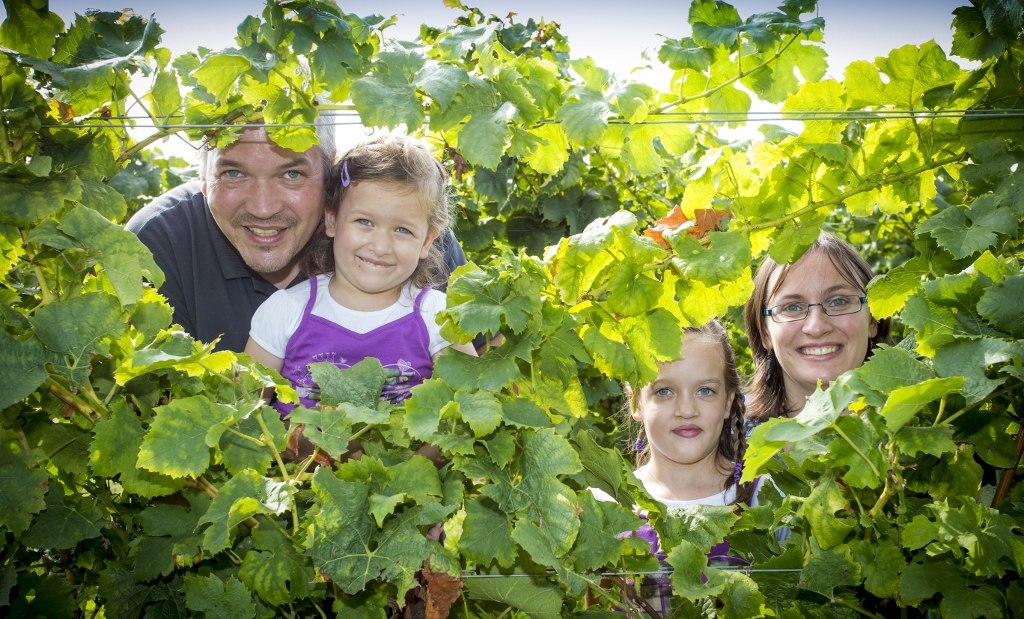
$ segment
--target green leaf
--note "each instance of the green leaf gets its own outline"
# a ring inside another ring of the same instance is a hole
[[[156,414],[150,427],[146,433],[138,457],[138,467],[175,478],[198,477],[210,466],[211,447],[219,442],[220,435],[224,430],[223,423],[231,419],[231,409],[225,405],[212,402],[203,395],[176,399],[153,410]]]
[[[929,274],[929,265],[927,260],[919,255],[909,260],[896,265],[885,273],[872,279],[867,288],[871,314],[876,318],[887,318],[892,316],[903,307],[908,297],[918,291],[922,281]]]
[[[861,566],[853,560],[853,556],[848,546],[841,546],[837,548],[812,552],[802,572],[803,582],[805,588],[818,593],[827,598],[833,598],[837,589],[858,584],[861,580]]]
[[[83,191],[81,181],[73,176],[52,176],[44,180],[37,180],[31,183],[24,183],[6,179],[0,179],[0,217],[0,223],[6,223],[19,228],[28,228],[62,210],[65,201],[76,201],[80,199]]]
[[[947,378],[933,378],[916,385],[901,387],[893,390],[880,412],[891,432],[896,432],[913,419],[916,414],[926,405],[934,401],[961,390],[965,384],[963,377],[954,376]]]
[[[501,404],[493,395],[481,392],[472,393],[458,392],[456,398],[462,418],[468,423],[473,432],[474,436],[481,437],[489,434],[499,426],[502,420],[502,411]]]
[[[427,440],[437,431],[442,412],[446,406],[454,400],[454,393],[448,385],[436,377],[438,371],[435,367],[435,377],[430,378],[413,388],[412,395],[405,403],[405,425],[411,437],[420,440]]]
[[[555,118],[563,124],[564,130],[571,144],[577,147],[584,148],[592,147],[598,144],[608,127],[608,118],[610,114],[610,107],[606,99],[598,92],[575,88],[567,94],[567,101],[556,113]],[[568,97],[574,97],[570,101]]]
[[[0,524],[17,536],[23,533],[30,525],[33,515],[42,511],[46,506],[45,498],[46,488],[49,479],[46,472],[36,467],[29,468],[25,460],[12,454],[5,446],[0,451]],[[4,430],[4,439],[5,443],[15,437]]]
[[[836,420],[836,429],[842,432],[838,440],[833,440],[829,446],[829,458],[833,467],[848,467],[842,479],[853,488],[877,488],[885,481],[889,468],[885,455],[877,446],[881,439],[868,421],[863,416],[845,415]]]
[[[673,594],[691,600],[707,596],[714,596],[721,592],[724,587],[724,583],[717,586],[705,579],[705,573],[707,562],[706,552],[687,540],[682,540],[667,552],[666,561],[673,569],[670,577]]]
[[[903,426],[895,435],[896,444],[901,452],[913,457],[920,453],[938,457],[945,453],[955,452],[956,444],[953,440],[953,428],[949,426],[925,427],[919,427]]]
[[[625,543],[619,536],[624,531],[635,530],[641,523],[635,514],[627,507],[615,503],[595,500],[590,492],[583,492],[578,497],[581,509],[580,518],[580,527],[575,550],[575,568],[582,571],[598,569],[606,565],[613,565],[622,553]]]
[[[740,34],[743,30],[743,23],[734,7],[723,2],[704,0],[698,0],[691,4],[688,17],[693,29],[693,40],[700,45],[707,47],[716,47],[721,46],[732,49],[739,42]]]
[[[72,496],[65,500],[63,489],[58,484],[52,485],[46,495],[46,508],[36,519],[28,530],[20,536],[20,541],[28,547],[44,549],[72,549],[81,541],[100,537],[104,517],[93,499],[82,498],[76,501]]]
[[[873,543],[859,541],[851,545],[854,558],[861,568],[865,589],[873,595],[879,598],[890,598],[897,593],[899,577],[906,565],[903,554],[899,547],[890,540],[884,539]]]
[[[367,357],[349,368],[340,369],[332,363],[325,362],[311,363],[309,368],[315,382],[320,387],[320,403],[327,406],[335,406],[346,403],[375,410],[381,397],[381,391],[387,377],[379,361],[373,357]]]
[[[99,351],[105,338],[115,338],[125,331],[125,326],[118,300],[109,294],[95,292],[73,297],[63,298],[40,307],[30,319],[37,337],[49,349],[60,355],[60,361],[53,360],[56,370],[67,375],[75,385],[83,384],[89,374],[90,355]]]
[[[0,27],[0,45],[10,49],[40,58],[50,57],[56,36],[64,30],[64,22],[57,14],[49,11],[47,4],[39,6],[29,2],[16,2],[5,5],[7,15]]]
[[[916,234],[930,233],[936,240],[940,246],[947,250],[956,258],[963,258],[994,246],[999,234],[1013,234],[1017,229],[1017,216],[1010,209],[1000,206],[998,198],[991,193],[980,197],[968,208],[949,206],[917,227]]]
[[[246,619],[256,617],[256,606],[249,591],[242,582],[232,575],[223,580],[215,574],[204,576],[186,574],[184,578],[184,589],[186,605],[190,610],[199,612],[211,619]]]
[[[190,76],[194,80],[218,100],[226,100],[234,89],[236,81],[252,67],[250,60],[245,55],[229,50],[207,56]]]
[[[987,288],[978,303],[978,310],[981,315],[997,327],[1017,338],[1024,338],[1024,309],[1018,301],[1024,297],[1024,275],[1014,275]]]
[[[9,407],[32,393],[50,377],[45,364],[51,360],[39,340],[34,337],[26,340],[17,340],[5,330],[0,329],[0,410]]]
[[[299,406],[289,414],[289,422],[295,424],[303,424],[303,435],[331,457],[339,458],[349,450],[349,446],[353,433],[353,428],[347,416],[340,410],[333,409],[329,407],[318,407],[314,410]]]
[[[814,488],[801,508],[800,513],[807,519],[812,535],[823,550],[835,547],[842,543],[850,532],[856,527],[856,523],[849,517],[836,514],[845,513],[849,503],[836,482],[831,479],[823,479]]]
[[[239,568],[238,577],[248,587],[256,592],[264,602],[276,605],[282,605],[305,598],[310,595],[315,578],[315,574],[307,559],[297,552],[290,538],[275,528],[256,527],[251,534],[254,549],[247,552]]]
[[[127,306],[134,304],[143,296],[143,280],[151,282],[153,286],[159,288],[163,283],[165,277],[154,261],[150,252],[135,235],[118,225],[113,224],[94,210],[83,206],[78,206],[65,215],[58,226],[61,231],[78,241],[92,259],[102,265],[104,274],[109,278],[121,304]],[[112,188],[106,191],[121,198]]]
[[[671,70],[678,71],[687,69],[698,72],[704,72],[709,69],[712,59],[712,51],[695,43],[692,38],[686,37],[676,40],[668,39],[658,50],[658,60],[668,65]]]
[[[958,566],[950,562],[942,561],[931,561],[929,562],[914,562],[908,565],[899,579],[899,591],[901,600],[905,603],[911,605],[918,605],[922,602],[941,592],[951,594],[964,589],[964,573]]]
[[[516,559],[516,547],[512,540],[512,524],[508,515],[489,499],[481,497],[467,500],[464,506],[465,511],[460,542],[460,548],[467,558],[481,565],[488,565],[494,562],[503,567],[510,567]]]
[[[684,267],[683,276],[688,279],[695,279],[710,284],[733,280],[741,276],[752,260],[752,252],[749,240],[746,236],[738,233],[713,231],[708,234],[709,245],[705,247],[691,235],[681,232],[665,234]]]
[[[124,401],[116,401],[111,404],[111,416],[97,423],[93,430],[94,438],[89,447],[91,468],[94,474],[112,478],[119,475],[119,480],[126,491],[148,498],[167,495],[180,489],[183,482],[161,474],[148,471],[137,466],[137,462],[145,432],[141,421]]]
[[[225,432],[220,443],[223,464],[230,474],[237,474],[246,469],[251,469],[263,474],[270,466],[274,458],[269,445],[261,446],[233,432]],[[276,444],[282,451],[285,446],[287,431],[279,414],[274,408],[264,406],[240,422],[236,428],[237,432],[248,437]],[[264,437],[256,415],[260,415],[271,433],[270,437]]]
[[[408,83],[389,83],[373,75],[360,78],[353,83],[351,91],[352,101],[358,111],[360,119],[365,126],[394,128],[404,123],[409,127],[418,127],[423,124],[424,119],[422,106],[416,98],[415,86]]]
[[[293,508],[292,499],[296,489],[286,482],[279,482],[266,478],[251,470],[246,470],[231,477],[218,491],[205,514],[198,520],[198,525],[210,524],[203,534],[203,549],[210,553],[215,554],[229,547],[234,539],[237,526],[249,518],[257,514],[278,515]]]
[[[981,338],[976,340],[960,341],[943,347],[935,354],[934,365],[937,373],[952,380],[961,379],[963,383],[962,392],[969,404],[979,401],[985,397],[1001,384],[1001,380],[988,378],[987,371],[991,366],[1008,362],[1015,357],[1020,358],[1021,353],[1019,347],[1006,341],[992,338]]]
[[[544,619],[558,619],[563,616],[562,611],[564,599],[564,590],[546,579],[526,574],[514,574],[510,576],[485,577],[468,579],[464,582],[465,594],[469,599],[500,604],[521,610],[531,618]]]
[[[431,63],[426,65],[417,72],[415,80],[415,85],[420,88],[431,98],[434,103],[442,108],[447,108],[453,101],[463,87],[468,84],[470,77],[466,70],[461,67],[447,64],[435,64]]]
[[[493,170],[497,169],[505,149],[505,143],[510,131],[509,125],[515,114],[515,107],[507,102],[488,113],[482,112],[474,113],[464,127],[458,131],[457,147],[460,153],[468,162]]]

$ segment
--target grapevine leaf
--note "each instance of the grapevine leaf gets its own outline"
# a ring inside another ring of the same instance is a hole
[[[426,65],[417,72],[414,84],[420,88],[430,97],[433,102],[443,108],[447,108],[452,102],[460,91],[469,81],[469,75],[465,69],[454,65],[430,63]]]
[[[311,592],[311,584],[315,579],[315,573],[304,557],[296,551],[290,539],[277,529],[258,527],[251,532],[254,549],[247,552],[238,571],[238,578],[269,604],[281,605],[308,597]]]
[[[558,173],[569,159],[569,145],[567,137],[562,127],[556,124],[549,124],[529,129],[530,134],[540,139],[539,145],[528,155],[523,159],[535,170],[543,174],[553,175]]]
[[[849,467],[843,475],[843,480],[853,488],[876,488],[882,483],[888,471],[888,466],[884,453],[876,447],[880,439],[866,420],[859,416],[845,415],[836,420],[836,427],[842,431],[842,440],[833,440],[829,446],[829,456],[834,467]]]
[[[726,586],[722,599],[724,605],[722,615],[731,619],[738,619],[756,616],[764,614],[766,597],[758,588],[757,583],[749,576],[740,572],[733,572],[722,570],[709,570],[709,574],[715,574],[724,580]]]
[[[978,309],[981,315],[997,327],[1018,338],[1024,338],[1024,306],[1018,302],[1024,297],[1024,275],[1015,275],[993,285],[986,289],[978,303]]]
[[[292,410],[289,416],[290,423],[303,424],[303,435],[327,454],[336,458],[340,457],[348,451],[353,429],[348,417],[339,410],[329,407],[319,407],[312,409],[300,406]]]
[[[658,59],[663,63],[668,65],[671,70],[678,71],[688,69],[697,72],[705,72],[710,68],[712,57],[712,51],[697,44],[692,38],[687,37],[677,40],[668,39],[658,50]]]
[[[956,342],[941,348],[935,355],[934,364],[937,373],[952,380],[961,379],[963,383],[962,391],[969,404],[979,401],[989,394],[1001,384],[1001,380],[989,378],[987,374],[988,368],[994,365],[1008,362],[1015,357],[1019,358],[1021,353],[1019,346],[1006,341],[992,338],[983,338],[974,340]]]
[[[176,399],[167,404],[154,409],[156,413],[152,423],[143,440],[137,463],[141,468],[175,478],[196,477],[202,474],[210,464],[212,445],[216,445],[224,429],[223,424],[231,418],[231,410],[228,406],[212,402],[206,397],[201,395]]]
[[[373,75],[360,78],[353,83],[351,93],[352,101],[359,113],[360,118],[365,126],[394,128],[404,123],[410,127],[418,127],[423,124],[423,111],[421,105],[416,99],[415,88],[411,83],[389,83]]]
[[[314,380],[321,390],[320,403],[327,406],[335,406],[343,403],[347,403],[366,408],[375,409],[381,396],[381,391],[387,377],[379,361],[373,357],[367,357],[349,368],[341,369],[329,362],[319,362],[310,364],[309,368]]]
[[[454,393],[451,388],[438,378],[430,378],[413,388],[412,395],[405,403],[405,425],[411,437],[420,440],[426,440],[437,431],[443,409],[454,400]]]
[[[226,100],[230,91],[234,89],[236,81],[252,67],[251,62],[244,54],[239,53],[235,50],[227,50],[207,56],[195,70],[189,76],[218,100]]]
[[[1011,234],[1017,230],[1017,218],[1013,211],[999,205],[997,197],[992,194],[987,194],[974,201],[970,208],[963,208],[956,206],[947,207],[917,227],[916,234],[930,233],[942,247],[958,258],[963,258],[991,247],[995,244],[998,234]]]
[[[489,113],[478,112],[472,115],[469,121],[460,130],[458,134],[457,146],[460,153],[468,162],[493,170],[497,169],[505,149],[505,143],[510,131],[509,125],[516,113],[514,105],[507,102]]]
[[[37,467],[29,468],[24,460],[10,453],[7,448],[0,448],[0,524],[16,535],[23,533],[30,525],[33,514],[37,514],[46,507],[45,495],[48,482],[47,473]],[[10,439],[5,431],[5,441]]]
[[[56,369],[65,374],[76,385],[82,384],[88,377],[91,354],[99,351],[104,339],[111,337],[115,338],[125,331],[125,325],[121,313],[121,307],[116,298],[106,293],[96,292],[62,299],[40,307],[30,319],[38,339],[49,349],[60,355],[60,361],[53,360]]]
[[[856,528],[856,523],[850,518],[836,514],[847,510],[848,502],[843,495],[836,481],[831,479],[823,479],[811,492],[806,501],[800,509],[803,516],[807,519],[813,536],[823,550],[835,547],[842,543],[849,532]]]
[[[510,425],[523,428],[545,428],[551,426],[551,420],[537,404],[525,398],[506,400],[502,402],[502,409],[503,421]]]
[[[164,280],[163,273],[153,260],[151,253],[134,234],[110,222],[94,210],[83,206],[78,206],[66,214],[59,225],[60,230],[78,241],[91,258],[103,266],[103,272],[108,276],[122,306],[132,305],[143,296],[143,280],[148,280],[155,287],[161,286]],[[112,188],[108,191],[117,194]]]
[[[0,329],[0,410],[9,407],[32,393],[49,378],[49,373],[44,365],[51,360],[40,342],[35,337],[25,340],[17,340],[5,330]]]
[[[907,604],[918,605],[938,593],[954,595],[958,592],[964,592],[964,573],[960,567],[951,562],[943,561],[932,561],[927,563],[915,562],[907,566],[899,580],[900,599]]]
[[[279,515],[292,507],[292,497],[296,489],[285,482],[277,482],[263,477],[250,469],[232,476],[219,490],[206,512],[198,521],[198,525],[210,524],[203,534],[203,549],[211,554],[215,554],[229,547],[234,539],[237,525],[257,514]]]
[[[494,562],[503,567],[510,567],[516,558],[516,546],[512,542],[512,526],[508,515],[489,499],[481,497],[467,500],[464,507],[466,514],[463,522],[460,546],[467,558],[481,565],[488,565]]]
[[[417,525],[429,524],[432,519],[436,522],[443,518],[443,510],[414,507],[390,519],[379,533],[368,516],[370,512],[369,487],[366,483],[341,481],[323,467],[314,474],[313,489],[321,505],[321,511],[313,516],[307,552],[318,569],[333,580],[346,593],[355,593],[366,588],[368,583],[378,578],[393,582],[402,597],[413,584],[415,574],[431,550],[431,545],[417,529]]]
[[[802,576],[805,588],[818,593],[828,598],[834,597],[836,589],[859,584],[861,580],[861,566],[854,560],[849,546],[841,546],[836,548],[824,550],[812,553],[802,572]]]
[[[690,600],[694,600],[701,597],[716,595],[722,591],[722,586],[717,586],[705,578],[707,559],[706,552],[693,543],[684,539],[669,550],[666,557],[666,562],[672,567],[671,582],[673,595],[678,595]]]
[[[263,474],[272,463],[273,456],[269,446],[261,446],[233,432],[225,432],[221,440],[220,447],[225,468],[232,474],[236,474],[246,469],[251,469]],[[279,448],[284,447],[286,430],[278,412],[273,408],[264,406],[253,414],[242,420],[236,428],[237,432],[245,436],[277,444]],[[268,437],[263,435],[256,415],[260,415],[272,434]]]
[[[892,316],[901,309],[910,295],[918,291],[923,279],[929,272],[928,260],[920,256],[916,256],[908,261],[895,266],[884,274],[875,277],[869,284],[867,290],[871,313],[874,318],[887,318]]]
[[[473,432],[474,436],[481,437],[489,434],[498,427],[502,420],[502,412],[500,403],[493,395],[482,392],[471,393],[459,392],[456,398],[462,418],[468,423]]]
[[[617,536],[622,532],[636,529],[641,524],[632,510],[616,503],[595,500],[591,494],[586,492],[579,495],[581,511],[580,518],[580,528],[575,551],[575,568],[581,570],[595,570],[607,565],[615,564],[622,552],[625,543]]]
[[[880,412],[891,432],[897,432],[915,416],[923,407],[929,403],[961,390],[965,384],[964,378],[960,376],[953,376],[948,378],[933,378],[918,384],[898,388],[893,390]]]
[[[896,347],[880,347],[874,351],[870,359],[853,371],[849,384],[873,406],[882,407],[892,391],[910,385],[914,385],[934,378],[934,372],[925,364],[915,358],[913,354],[902,348]]]
[[[688,17],[693,29],[693,38],[695,42],[703,46],[712,48],[720,46],[731,48],[739,43],[740,33],[744,30],[742,21],[736,9],[731,5],[724,3],[701,0],[691,4]]]
[[[52,549],[72,549],[81,541],[101,536],[101,528],[104,519],[100,510],[92,499],[81,499],[78,504],[72,504],[65,500],[63,491],[59,485],[52,485],[46,495],[46,508],[36,519],[31,526],[20,538],[23,543],[31,548]]]
[[[562,124],[571,144],[583,148],[588,148],[598,144],[608,127],[608,118],[611,114],[609,105],[605,98],[598,92],[575,88],[567,93],[567,102],[557,111],[555,116]]]
[[[215,574],[204,576],[186,574],[184,578],[184,589],[186,604],[190,610],[200,612],[203,616],[212,619],[246,619],[256,617],[256,606],[248,589],[233,575],[228,575],[226,582]]]
[[[713,231],[708,234],[709,244],[706,248],[690,234],[669,233],[664,236],[670,243],[684,268],[683,273],[685,279],[696,279],[710,285],[725,281],[734,280],[741,276],[752,261],[752,252],[749,240],[743,234]]]
[[[938,457],[945,453],[953,453],[956,449],[956,444],[953,440],[953,428],[949,426],[921,427],[903,426],[895,435],[896,443],[901,452],[913,457],[920,453]]]
[[[423,456],[416,455],[389,468],[389,480],[384,491],[393,495],[404,495],[412,499],[419,504],[425,504],[435,502],[442,497],[442,489],[437,469],[432,462]]]
[[[890,51],[888,55],[877,60],[878,66],[889,78],[884,89],[884,96],[892,103],[910,110],[920,106],[922,98],[929,90],[950,84],[961,77],[961,69],[953,62],[947,59],[941,48],[932,40],[919,46],[906,45]]]
[[[89,447],[91,468],[94,474],[106,477],[114,477],[120,474],[120,482],[126,491],[146,497],[151,497],[167,495],[181,488],[181,482],[166,476],[139,468],[136,464],[145,432],[139,418],[122,402],[116,402],[111,404],[111,414],[109,418],[100,421],[94,428],[94,438]]]
[[[41,59],[50,56],[56,36],[64,29],[63,20],[55,13],[49,11],[45,4],[41,10],[31,3],[11,3],[5,6],[7,17],[0,26],[0,45]]]
[[[880,540],[875,543],[870,543],[858,541],[850,545],[854,558],[861,567],[865,588],[873,595],[879,598],[889,598],[896,594],[897,590],[899,577],[906,564],[902,551],[896,544],[889,540]]]
[[[467,579],[464,584],[467,598],[506,605],[521,610],[529,616],[539,619],[557,619],[562,616],[562,608],[565,594],[561,588],[545,579],[530,576],[523,574],[510,577],[482,578]]]

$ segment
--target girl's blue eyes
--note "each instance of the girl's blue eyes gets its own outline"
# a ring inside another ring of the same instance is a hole
[[[715,391],[713,388],[704,386],[697,389],[696,394],[701,397],[709,397],[715,395]],[[662,387],[654,391],[654,395],[661,397],[668,397],[674,395],[674,392],[669,387]]]

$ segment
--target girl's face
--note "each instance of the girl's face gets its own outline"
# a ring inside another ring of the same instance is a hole
[[[788,408],[799,410],[803,405],[806,397],[813,393],[819,380],[825,385],[844,372],[860,366],[866,357],[870,338],[876,335],[878,327],[866,306],[856,313],[834,316],[826,315],[820,306],[812,306],[806,318],[791,322],[777,323],[770,317],[764,317],[766,329],[765,346],[774,353],[782,369]],[[791,302],[820,303],[841,295],[864,295],[863,288],[845,280],[824,251],[817,251],[803,255],[791,268],[782,283],[767,302],[768,308]],[[769,280],[769,290],[775,288],[780,270]]]
[[[722,344],[697,333],[685,332],[683,340],[682,359],[660,365],[657,379],[639,391],[632,416],[643,425],[650,448],[652,462],[656,464],[701,465],[715,469],[719,442],[735,396],[728,388],[725,375],[726,362]]]
[[[420,260],[427,257],[438,232],[429,228],[427,206],[421,201],[418,193],[401,186],[371,181],[355,182],[345,192],[336,214],[329,211],[325,213],[326,236],[332,237],[336,274],[331,283],[331,291],[334,298],[348,308],[360,311],[372,311],[386,308],[398,300],[402,288],[418,266]]]

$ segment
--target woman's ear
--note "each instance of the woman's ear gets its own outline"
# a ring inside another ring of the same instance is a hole
[[[327,237],[334,238],[335,234],[336,214],[329,210],[324,211],[324,224],[325,232]]]

